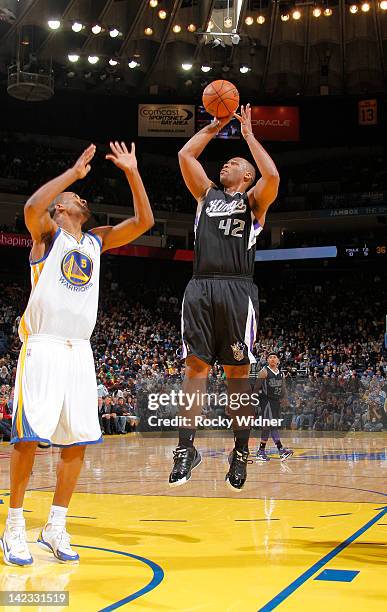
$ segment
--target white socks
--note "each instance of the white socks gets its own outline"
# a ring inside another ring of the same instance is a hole
[[[52,505],[48,516],[47,525],[52,526],[65,526],[68,508]],[[7,521],[12,526],[19,526],[25,524],[23,513],[23,508],[13,508],[9,507]]]
[[[50,511],[48,519],[47,524],[51,526],[64,526],[66,522],[66,517],[68,508],[60,506],[52,505]]]
[[[12,526],[17,526],[24,525],[24,523],[23,508],[13,508],[9,507],[8,511],[8,515],[7,519],[8,523]]]

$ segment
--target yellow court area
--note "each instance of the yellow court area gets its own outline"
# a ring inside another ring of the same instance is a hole
[[[386,595],[387,531],[386,448],[387,434],[349,434],[344,437],[315,438],[294,436],[286,439],[286,444],[295,448],[295,456],[284,465],[275,457],[267,464],[250,464],[245,488],[239,496],[225,487],[226,458],[232,438],[199,438],[197,447],[203,451],[203,463],[194,471],[190,484],[170,490],[166,483],[171,463],[172,438],[149,438],[133,435],[110,438],[102,445],[88,448],[87,461],[69,511],[68,527],[74,546],[81,556],[80,565],[68,566],[57,563],[50,554],[31,543],[35,564],[29,568],[0,567],[1,591],[68,590],[70,595],[70,607],[28,607],[29,610],[54,610],[89,611],[121,609],[225,612],[234,611],[253,612],[274,610],[299,611],[307,607],[316,610],[385,610]],[[50,508],[58,450],[39,451],[25,505],[28,541],[34,542]],[[7,475],[9,446],[0,447],[1,480],[0,511],[3,523],[7,512]],[[3,610],[23,610],[21,606],[11,606]]]

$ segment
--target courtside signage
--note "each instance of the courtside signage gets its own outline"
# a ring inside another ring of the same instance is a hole
[[[143,137],[180,137],[184,138],[193,136],[195,128],[195,105],[165,104],[140,104],[138,107],[138,136]]]
[[[299,108],[286,106],[252,106],[252,125],[254,134],[258,140],[277,141],[299,141],[300,136],[299,123]]]

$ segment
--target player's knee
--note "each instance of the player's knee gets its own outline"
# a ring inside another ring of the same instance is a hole
[[[247,365],[231,366],[227,366],[225,365],[223,366],[227,379],[234,378],[240,379],[249,377],[250,368],[250,364],[245,364]]]
[[[25,454],[31,454],[35,453],[38,443],[39,442],[33,441],[21,441],[14,444],[14,448],[17,452]]]
[[[209,371],[210,369],[210,365],[195,356],[191,356],[186,359],[185,375],[189,378],[200,378],[208,376]]]

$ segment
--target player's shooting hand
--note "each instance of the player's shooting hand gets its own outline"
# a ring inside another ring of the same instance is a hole
[[[91,168],[90,162],[94,156],[96,151],[96,146],[92,143],[81,155],[76,162],[73,167],[73,169],[76,173],[78,179],[83,179],[89,172]]]
[[[208,128],[216,133],[217,133],[234,118],[233,114],[230,115],[226,117],[218,118],[215,117],[208,126]]]
[[[234,117],[238,119],[241,125],[241,131],[242,135],[245,139],[249,136],[253,135],[252,123],[251,118],[251,107],[249,103],[248,103],[245,108],[242,104],[241,109],[241,114],[234,113]]]
[[[124,142],[119,143],[118,141],[110,142],[111,153],[107,154],[105,159],[111,160],[114,164],[125,172],[130,171],[137,169],[137,161],[135,153],[135,145],[132,141],[131,146],[131,151],[129,152]]]

